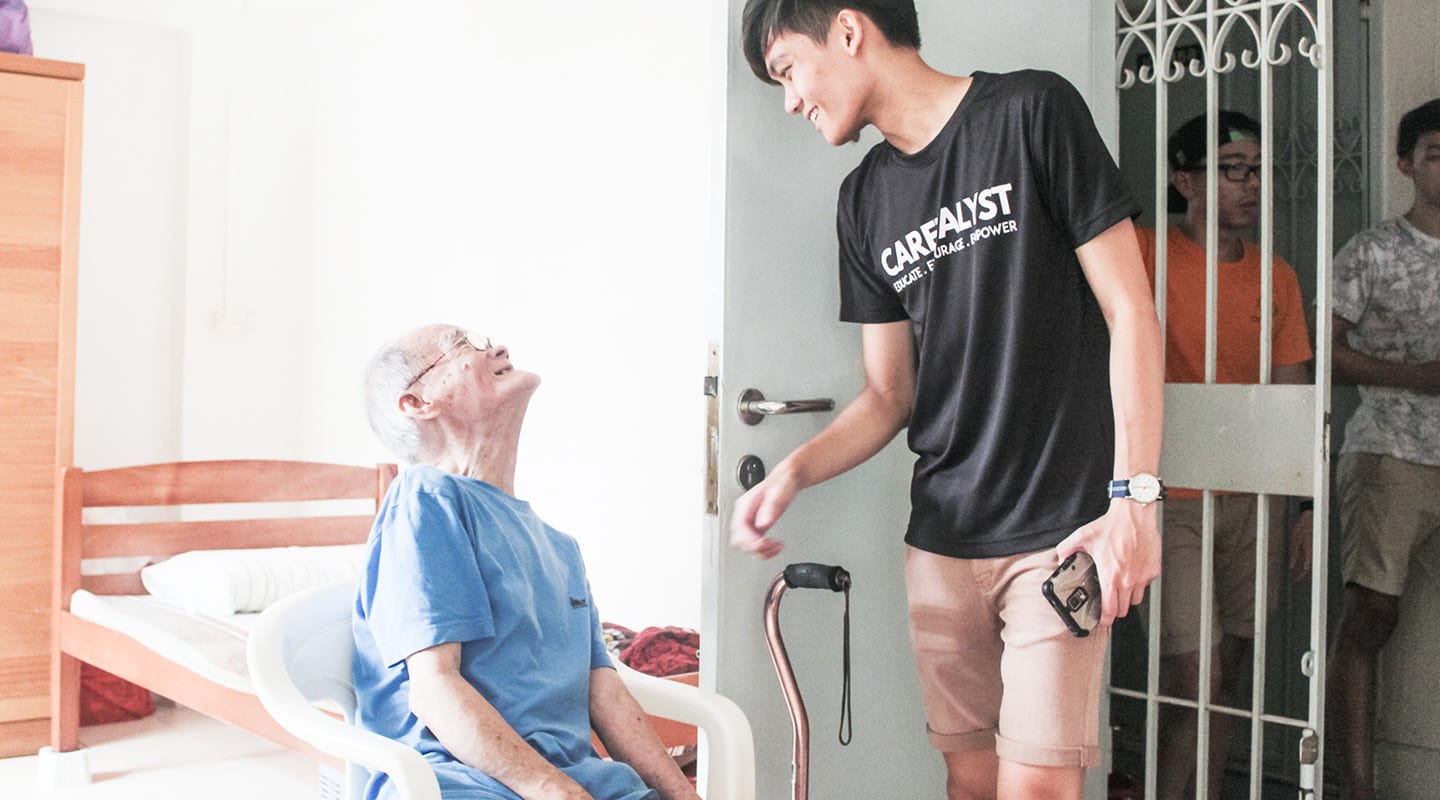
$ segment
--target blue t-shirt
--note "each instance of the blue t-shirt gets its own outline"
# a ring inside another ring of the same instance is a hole
[[[590,744],[589,681],[591,669],[611,667],[576,541],[546,524],[527,504],[486,483],[424,466],[407,468],[390,487],[369,538],[366,571],[354,611],[354,679],[358,698],[357,721],[362,727],[408,744],[423,754],[435,770],[444,797],[483,800],[518,800],[518,796],[499,782],[457,760],[409,710],[407,656],[441,643],[461,642],[461,673],[529,745],[599,800],[642,800],[657,797],[628,765],[601,759]],[[377,772],[366,787],[366,799],[393,795],[388,779]]]

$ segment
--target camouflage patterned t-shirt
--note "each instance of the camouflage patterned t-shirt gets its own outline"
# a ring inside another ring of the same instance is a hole
[[[1350,347],[1378,359],[1414,364],[1440,360],[1440,240],[1421,232],[1402,217],[1391,218],[1358,234],[1336,255],[1333,312],[1354,324],[1349,336]],[[1416,463],[1440,466],[1440,396],[1384,387],[1364,386],[1359,388],[1360,406],[1346,427],[1343,451],[1386,455]]]

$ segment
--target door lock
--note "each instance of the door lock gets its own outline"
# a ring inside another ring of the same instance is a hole
[[[756,455],[746,455],[741,460],[737,468],[737,480],[743,489],[749,490],[765,479],[766,470],[762,460]]]

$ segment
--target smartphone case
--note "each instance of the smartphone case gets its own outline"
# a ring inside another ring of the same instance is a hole
[[[1101,600],[1098,573],[1090,556],[1083,551],[1078,551],[1067,558],[1042,586],[1042,592],[1070,631],[1077,637],[1087,637],[1091,630],[1098,625],[1101,615]]]

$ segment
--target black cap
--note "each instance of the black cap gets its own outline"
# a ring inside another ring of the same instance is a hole
[[[1170,167],[1175,170],[1190,170],[1203,168],[1205,164],[1206,146],[1205,138],[1206,124],[1206,114],[1201,114],[1188,121],[1175,131],[1168,141],[1168,156]],[[1258,140],[1260,136],[1260,125],[1252,118],[1239,112],[1219,111],[1217,125],[1217,147],[1236,141]]]
[[[1206,115],[1202,113],[1186,122],[1171,135],[1168,141],[1168,162],[1173,171],[1199,170],[1205,168],[1206,144]],[[1222,110],[1218,112],[1216,147],[1237,141],[1258,140],[1260,136],[1260,125],[1254,119],[1242,113]],[[1189,204],[1172,185],[1168,191],[1170,212],[1183,213]]]

